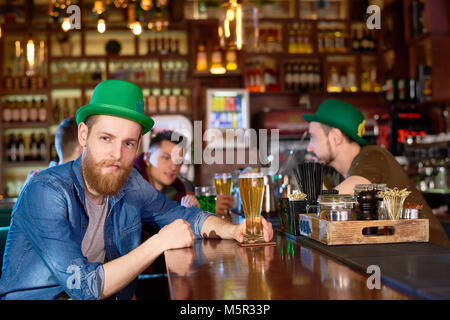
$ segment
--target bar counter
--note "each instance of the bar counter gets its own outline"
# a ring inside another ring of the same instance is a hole
[[[169,250],[164,253],[165,257],[171,299],[178,300],[279,300],[328,299],[333,300],[348,299],[376,300],[381,299],[410,300],[418,297],[393,288],[381,283],[380,289],[369,289],[367,283],[372,281],[368,280],[371,275],[357,271],[334,258],[309,246],[290,239],[280,232],[275,232],[274,239],[276,246],[240,247],[235,240],[223,240],[197,239],[192,247],[188,248]]]

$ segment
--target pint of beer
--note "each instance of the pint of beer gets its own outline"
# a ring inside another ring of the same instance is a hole
[[[264,176],[260,173],[255,173],[244,173],[239,176],[239,190],[246,221],[246,230],[244,238],[244,242],[257,242],[264,241],[261,220],[261,213],[264,190]]]
[[[215,175],[215,179],[216,193],[219,194],[231,194],[232,184],[232,177],[230,173],[218,173],[216,174]]]

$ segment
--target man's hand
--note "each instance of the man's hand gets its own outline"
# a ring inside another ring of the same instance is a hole
[[[182,197],[181,201],[181,205],[185,207],[190,207],[195,206],[199,208],[200,208],[200,204],[195,196],[190,194],[185,195],[187,196]]]
[[[272,224],[268,221],[262,216],[261,217],[261,222],[263,229],[263,234],[265,242],[268,242],[272,240],[273,236],[273,231]],[[246,222],[245,220],[238,226],[237,226],[235,234],[235,238],[238,242],[242,243],[244,240],[244,235],[246,231]]]
[[[164,251],[170,249],[183,248],[192,246],[195,238],[189,223],[186,220],[178,219],[165,226],[157,233],[160,238],[164,246]]]
[[[234,201],[234,197],[232,195],[226,194],[218,194],[216,198],[216,214],[225,214],[227,210],[229,210],[233,208]]]

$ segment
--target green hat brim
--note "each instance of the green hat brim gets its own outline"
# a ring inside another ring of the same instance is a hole
[[[144,135],[152,129],[154,122],[151,118],[144,115],[138,112],[125,108],[119,106],[115,106],[107,104],[89,104],[82,107],[77,111],[76,116],[77,125],[78,124],[86,120],[89,116],[96,115],[107,115],[119,117],[134,121],[140,124],[143,128],[142,135]]]
[[[334,122],[332,119],[326,119],[319,116],[315,114],[304,114],[302,115],[305,121],[310,122],[317,122],[336,128],[340,130],[345,134],[358,143],[359,145],[364,146],[369,144],[369,142],[363,138],[344,128],[339,124]]]

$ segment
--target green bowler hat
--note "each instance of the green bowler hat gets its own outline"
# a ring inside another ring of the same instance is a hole
[[[150,131],[154,124],[154,121],[144,113],[144,107],[143,94],[141,89],[131,82],[120,80],[104,80],[95,87],[90,103],[78,109],[76,113],[76,120],[78,125],[91,115],[107,115],[119,117],[134,121],[140,124],[143,128],[142,135],[143,135]]]
[[[317,122],[339,129],[348,136],[362,146],[369,144],[367,140],[363,139],[365,132],[365,120],[363,114],[355,107],[343,101],[335,99],[330,99],[323,102],[319,107],[315,114],[304,114],[303,117],[306,122]]]

